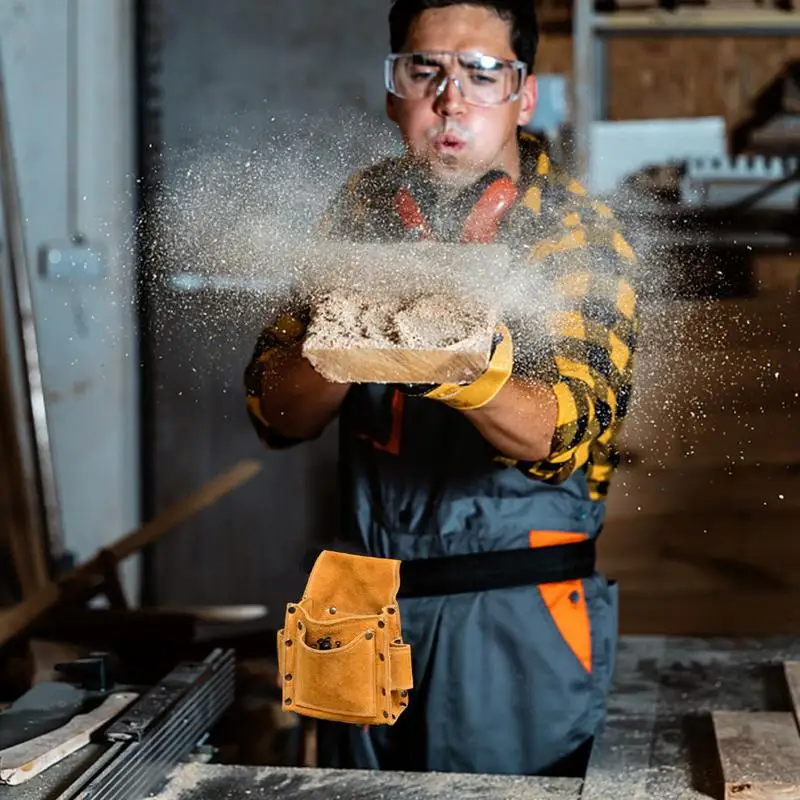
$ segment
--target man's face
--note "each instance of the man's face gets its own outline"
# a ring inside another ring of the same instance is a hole
[[[398,124],[409,154],[428,166],[437,179],[456,188],[470,184],[491,169],[503,170],[516,180],[519,175],[519,154],[516,127],[527,124],[536,108],[536,79],[529,75],[517,100],[497,106],[487,107],[468,104],[452,80],[438,97],[434,91],[419,100],[402,99],[392,94],[387,95],[387,111],[390,119]],[[476,53],[514,61],[516,57],[511,45],[511,26],[490,9],[471,5],[456,5],[425,11],[414,20],[402,52],[443,52]]]

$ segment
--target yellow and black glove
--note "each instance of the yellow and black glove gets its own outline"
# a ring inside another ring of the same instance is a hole
[[[409,396],[419,396],[439,401],[458,410],[470,410],[480,408],[493,400],[510,378],[513,367],[513,345],[510,333],[504,325],[499,325],[493,338],[491,354],[488,367],[480,377],[468,384],[429,384],[397,385],[398,390]]]

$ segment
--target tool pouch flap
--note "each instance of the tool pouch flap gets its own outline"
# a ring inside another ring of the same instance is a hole
[[[362,725],[393,724],[408,703],[408,692],[413,686],[410,647],[403,643],[397,593],[399,586],[399,561],[323,551],[314,565],[302,601],[287,606],[284,628],[278,634],[278,657],[283,689],[283,708],[310,717]]]

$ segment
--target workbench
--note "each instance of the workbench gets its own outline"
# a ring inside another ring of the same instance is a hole
[[[619,643],[614,686],[609,698],[607,723],[594,748],[585,779],[560,779],[470,775],[379,773],[186,763],[175,768],[154,800],[257,800],[264,797],[285,800],[432,800],[436,798],[503,800],[700,800],[719,796],[722,778],[709,711],[716,710],[747,711],[792,710],[782,677],[782,662],[800,659],[800,638],[736,639],[625,637]],[[79,762],[73,760],[23,787],[0,789],[0,800],[51,800],[74,774]],[[88,758],[86,752],[72,758]]]

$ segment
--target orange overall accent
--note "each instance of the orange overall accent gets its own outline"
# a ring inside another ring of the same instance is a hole
[[[404,406],[404,396],[400,391],[395,390],[392,400],[391,412],[392,416],[391,431],[388,439],[385,443],[381,443],[369,437],[365,434],[357,434],[358,438],[369,441],[372,446],[377,450],[397,456],[400,452]]]
[[[564,639],[587,672],[591,672],[591,633],[590,622],[582,579],[540,585],[539,590],[556,626]],[[588,534],[550,531],[531,531],[529,535],[530,547],[535,548],[577,543],[588,539]]]

